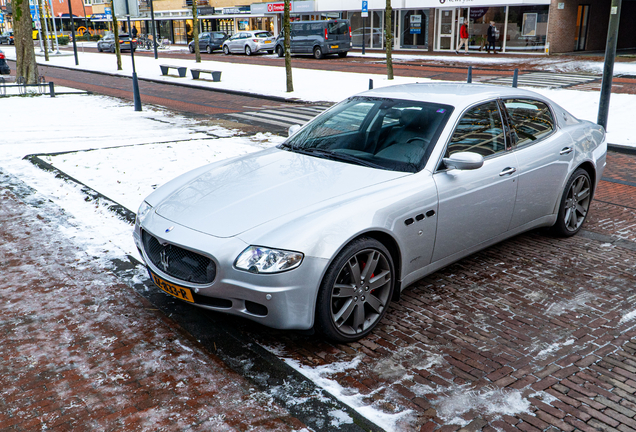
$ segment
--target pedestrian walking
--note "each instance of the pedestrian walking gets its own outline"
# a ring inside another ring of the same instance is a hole
[[[498,30],[495,26],[495,22],[494,21],[490,21],[490,26],[488,27],[487,34],[487,52],[490,53],[490,50],[492,46],[493,54],[496,54],[496,48],[495,43],[497,39],[499,31]]]
[[[460,42],[455,53],[459,55],[459,51],[463,45],[465,50],[464,55],[468,55],[468,40],[469,38],[468,27],[465,21],[461,26],[460,29]]]
[[[138,31],[136,27],[134,25],[132,28],[132,34],[133,38],[137,38]]]

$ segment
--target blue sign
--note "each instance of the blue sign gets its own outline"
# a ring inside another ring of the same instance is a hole
[[[33,21],[39,21],[39,9],[37,5],[30,5],[30,11],[32,18]]]
[[[362,0],[362,4],[361,15],[363,17],[368,17],[368,0]]]
[[[2,12],[0,12],[0,23],[4,23],[4,16]]]

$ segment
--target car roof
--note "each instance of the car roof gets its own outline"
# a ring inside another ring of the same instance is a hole
[[[412,83],[385,87],[367,91],[359,94],[356,96],[368,96],[438,103],[460,107],[470,105],[474,103],[488,99],[494,99],[500,97],[529,97],[541,100],[546,100],[540,94],[523,89],[485,84],[447,83]]]

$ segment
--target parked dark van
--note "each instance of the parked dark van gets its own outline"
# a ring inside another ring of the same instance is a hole
[[[315,21],[296,21],[291,23],[291,41],[290,46],[292,54],[312,54],[317,59],[323,58],[325,55],[336,54],[340,57],[346,57],[347,53],[352,48],[351,39],[351,29],[349,21],[344,19],[336,19],[338,20]],[[278,36],[276,41],[275,50],[279,57],[284,57],[284,32],[281,32]]]

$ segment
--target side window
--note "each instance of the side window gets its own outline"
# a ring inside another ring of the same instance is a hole
[[[503,102],[509,114],[512,130],[516,137],[517,146],[521,146],[526,145],[542,138],[552,133],[555,128],[551,112],[547,105],[538,101],[522,99],[509,99]]]
[[[446,151],[445,158],[454,153],[463,151],[479,153],[484,157],[490,156],[505,151],[505,141],[501,118],[496,101],[492,101],[472,108],[466,112],[460,120],[448,146]]]

